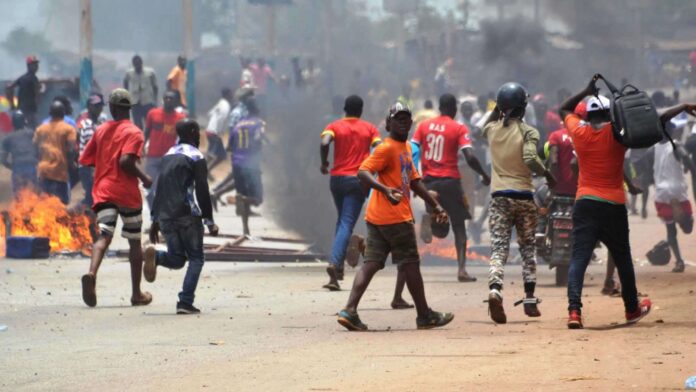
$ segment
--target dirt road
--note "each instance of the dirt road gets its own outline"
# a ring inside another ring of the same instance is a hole
[[[145,286],[154,294],[155,302],[147,308],[129,307],[128,264],[112,260],[106,261],[98,282],[99,306],[90,310],[80,302],[79,277],[87,265],[85,260],[52,260],[48,262],[3,261],[0,282],[0,323],[9,326],[1,335],[0,390],[246,390],[255,391],[442,390],[609,390],[643,390],[680,389],[688,376],[696,374],[695,267],[680,276],[652,266],[638,267],[640,291],[649,294],[657,306],[646,320],[631,328],[617,328],[613,323],[622,320],[621,300],[599,296],[603,267],[593,266],[588,276],[585,331],[568,331],[565,327],[565,290],[551,286],[553,276],[543,267],[539,291],[543,299],[541,319],[530,320],[510,304],[521,295],[520,267],[511,266],[505,293],[509,324],[494,327],[482,302],[486,292],[484,280],[471,284],[454,283],[452,267],[425,267],[426,290],[434,309],[453,311],[457,317],[445,330],[415,331],[415,312],[388,310],[395,270],[389,267],[375,279],[362,304],[361,317],[375,332],[347,333],[336,323],[334,314],[347,299],[347,291],[328,293],[319,289],[324,273],[318,265],[264,265],[208,263],[195,300],[205,313],[199,316],[175,316],[173,312],[182,272],[161,271],[157,282]],[[472,270],[481,279],[487,271],[480,265]]]

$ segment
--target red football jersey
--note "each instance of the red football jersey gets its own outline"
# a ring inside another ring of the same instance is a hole
[[[418,144],[421,149],[421,163],[423,176],[443,178],[452,178],[459,179],[460,175],[458,167],[458,154],[460,149],[472,147],[468,128],[464,125],[459,123],[447,116],[440,116],[433,119],[424,121],[418,127],[412,139],[412,141]]]
[[[369,156],[371,147],[375,142],[380,141],[379,133],[376,127],[370,123],[357,118],[347,117],[342,119],[335,121],[328,125],[322,133],[322,136],[328,134],[332,135],[334,139],[334,161],[330,176],[355,176],[362,162]]]

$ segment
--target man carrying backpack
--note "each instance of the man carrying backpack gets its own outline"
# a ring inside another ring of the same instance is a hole
[[[629,240],[629,232],[623,172],[624,158],[627,148],[615,140],[610,117],[610,103],[607,98],[599,96],[595,84],[600,75],[595,75],[585,89],[568,99],[561,105],[560,113],[573,141],[578,159],[579,171],[578,187],[573,215],[573,247],[569,271],[568,291],[569,307],[568,329],[583,329],[581,314],[582,305],[581,298],[585,271],[590,261],[597,241],[602,241],[614,258],[621,283],[627,323],[635,323],[647,315],[651,308],[651,301],[646,298],[639,303]],[[587,96],[592,96],[587,104],[587,121],[584,121],[573,112],[575,107]]]

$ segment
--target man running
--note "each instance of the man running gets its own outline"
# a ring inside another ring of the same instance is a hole
[[[189,263],[176,308],[177,314],[197,314],[201,311],[193,305],[195,292],[204,261],[203,236],[204,232],[203,225],[207,226],[211,235],[217,236],[219,227],[213,222],[212,206],[207,181],[207,165],[204,157],[198,148],[200,141],[200,129],[198,123],[190,119],[184,119],[175,124],[179,142],[166,153],[162,161],[162,170],[158,179],[158,190],[154,198],[152,214],[152,225],[150,231],[150,239],[153,244],[159,243],[158,231],[163,232],[168,251],[156,251],[154,246],[149,246],[145,249],[143,274],[148,282],[154,282],[156,278],[157,266],[162,266],[172,269],[181,269],[188,259]]]
[[[142,200],[138,183],[139,179],[147,189],[152,185],[152,180],[138,166],[144,142],[143,132],[130,122],[131,97],[127,90],[119,88],[114,90],[109,97],[109,109],[114,121],[108,121],[99,127],[87,145],[79,160],[80,165],[95,167],[94,185],[92,191],[94,202],[93,209],[97,216],[97,221],[101,234],[93,246],[89,272],[82,277],[82,294],[84,302],[92,308],[97,305],[96,286],[96,278],[99,267],[114,235],[118,216],[123,220],[122,236],[128,240],[130,250],[129,254],[132,288],[131,305],[136,306],[149,304],[152,300],[152,294],[140,290],[143,257],[141,248],[142,210]]]
[[[147,145],[147,149],[145,167],[145,171],[154,181],[152,189],[148,192],[147,197],[148,204],[152,209],[152,202],[156,193],[157,179],[161,169],[161,162],[164,155],[171,147],[175,145],[177,137],[175,127],[177,122],[185,118],[184,114],[177,111],[177,97],[175,91],[167,90],[163,97],[163,107],[150,110],[146,118],[144,134]]]
[[[490,177],[484,171],[479,161],[474,155],[468,127],[453,120],[457,112],[457,100],[452,94],[445,94],[440,97],[439,104],[440,116],[433,119],[423,121],[417,129],[411,141],[421,146],[421,159],[423,182],[428,189],[437,193],[438,200],[446,211],[454,233],[458,267],[458,281],[463,282],[471,282],[476,281],[475,277],[469,275],[466,270],[466,256],[467,238],[465,220],[472,218],[464,201],[465,197],[463,192],[458,164],[459,152],[463,153],[468,165],[481,176],[483,185],[490,185]],[[426,214],[423,218],[421,230],[428,230],[430,226],[430,214]]]
[[[685,175],[685,168],[693,173],[696,169],[687,152],[679,143],[675,142],[677,149],[665,138],[653,147],[654,161],[655,205],[658,217],[662,220],[666,227],[667,233],[667,240],[676,260],[675,265],[671,272],[682,273],[685,269],[685,264],[680,251],[677,236],[678,232],[677,227],[678,225],[685,234],[691,234],[694,224],[693,211],[688,192],[688,186]],[[661,116],[661,122],[672,138],[680,141],[683,127],[678,128],[670,121],[680,113],[686,112],[696,116],[696,104],[681,104],[666,110]]]
[[[239,122],[230,135],[230,148],[232,152],[232,160],[234,181],[237,192],[236,201],[237,211],[242,218],[244,235],[250,235],[248,219],[251,214],[251,206],[259,206],[263,201],[263,189],[261,179],[262,144],[265,137],[265,122],[260,118],[260,114],[255,100],[249,99],[246,104],[249,113],[247,118]]]
[[[338,323],[351,331],[367,331],[367,327],[360,319],[357,312],[357,307],[373,276],[384,267],[388,256],[392,254],[392,262],[398,266],[399,274],[403,275],[416,307],[418,316],[416,322],[418,329],[429,329],[446,325],[454,319],[454,314],[435,312],[429,308],[425,296],[423,281],[420,269],[420,261],[410,201],[410,191],[412,190],[432,207],[434,218],[438,223],[447,223],[447,215],[421,182],[420,177],[412,161],[408,135],[413,123],[410,109],[399,101],[390,108],[386,126],[390,135],[360,166],[358,176],[361,182],[374,190],[368,205],[366,217],[368,234],[365,255],[365,262],[356,275],[347,305],[338,315]]]
[[[360,215],[366,196],[365,192],[357,176],[360,164],[369,156],[371,147],[378,145],[381,141],[378,130],[370,123],[360,119],[363,111],[363,101],[358,95],[351,95],[345,99],[344,106],[345,117],[327,125],[321,135],[321,146],[320,150],[321,166],[321,173],[325,175],[330,173],[330,187],[338,215],[333,243],[328,266],[326,270],[330,280],[323,288],[333,291],[341,290],[338,281],[343,279],[344,271],[344,263],[354,227]],[[332,143],[334,144],[334,153],[333,166],[329,173],[329,150]],[[354,244],[359,239],[353,239]]]
[[[523,261],[523,278],[526,297],[523,301],[525,314],[529,317],[541,317],[538,307],[538,299],[534,296],[536,281],[535,232],[537,221],[537,208],[533,200],[534,187],[532,181],[532,173],[544,176],[550,188],[554,188],[555,180],[553,176],[544,166],[537,153],[537,147],[540,135],[537,130],[523,122],[526,111],[528,95],[526,90],[519,83],[505,83],[498,91],[495,107],[484,127],[483,135],[488,141],[492,160],[493,174],[491,189],[490,219],[489,223],[492,252],[490,263],[489,282],[490,293],[488,299],[490,315],[494,323],[503,324],[507,321],[503,306],[502,292],[503,287],[504,267],[507,261],[513,226],[517,234],[520,254]]]
[[[607,247],[614,259],[621,283],[627,323],[635,323],[647,315],[651,308],[651,302],[647,297],[639,303],[629,239],[629,230],[624,187],[624,158],[627,148],[616,141],[613,134],[609,108],[611,104],[607,98],[597,96],[598,91],[595,85],[599,75],[595,75],[585,89],[568,99],[561,105],[560,113],[566,127],[572,137],[578,159],[579,171],[578,189],[573,214],[573,247],[569,272],[568,290],[569,310],[568,328],[573,329],[583,328],[581,312],[582,306],[581,298],[585,272],[590,261],[597,241],[602,241]],[[572,111],[586,96],[592,96],[587,105],[588,122],[583,121]]]

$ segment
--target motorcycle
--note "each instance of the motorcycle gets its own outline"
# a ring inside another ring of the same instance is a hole
[[[540,208],[541,218],[546,218],[546,224],[538,234],[536,240],[537,255],[547,262],[550,268],[556,268],[556,286],[563,286],[567,285],[568,279],[568,272],[572,250],[572,232],[573,228],[572,213],[575,200],[571,197],[561,196],[550,196],[551,200],[546,208]]]

